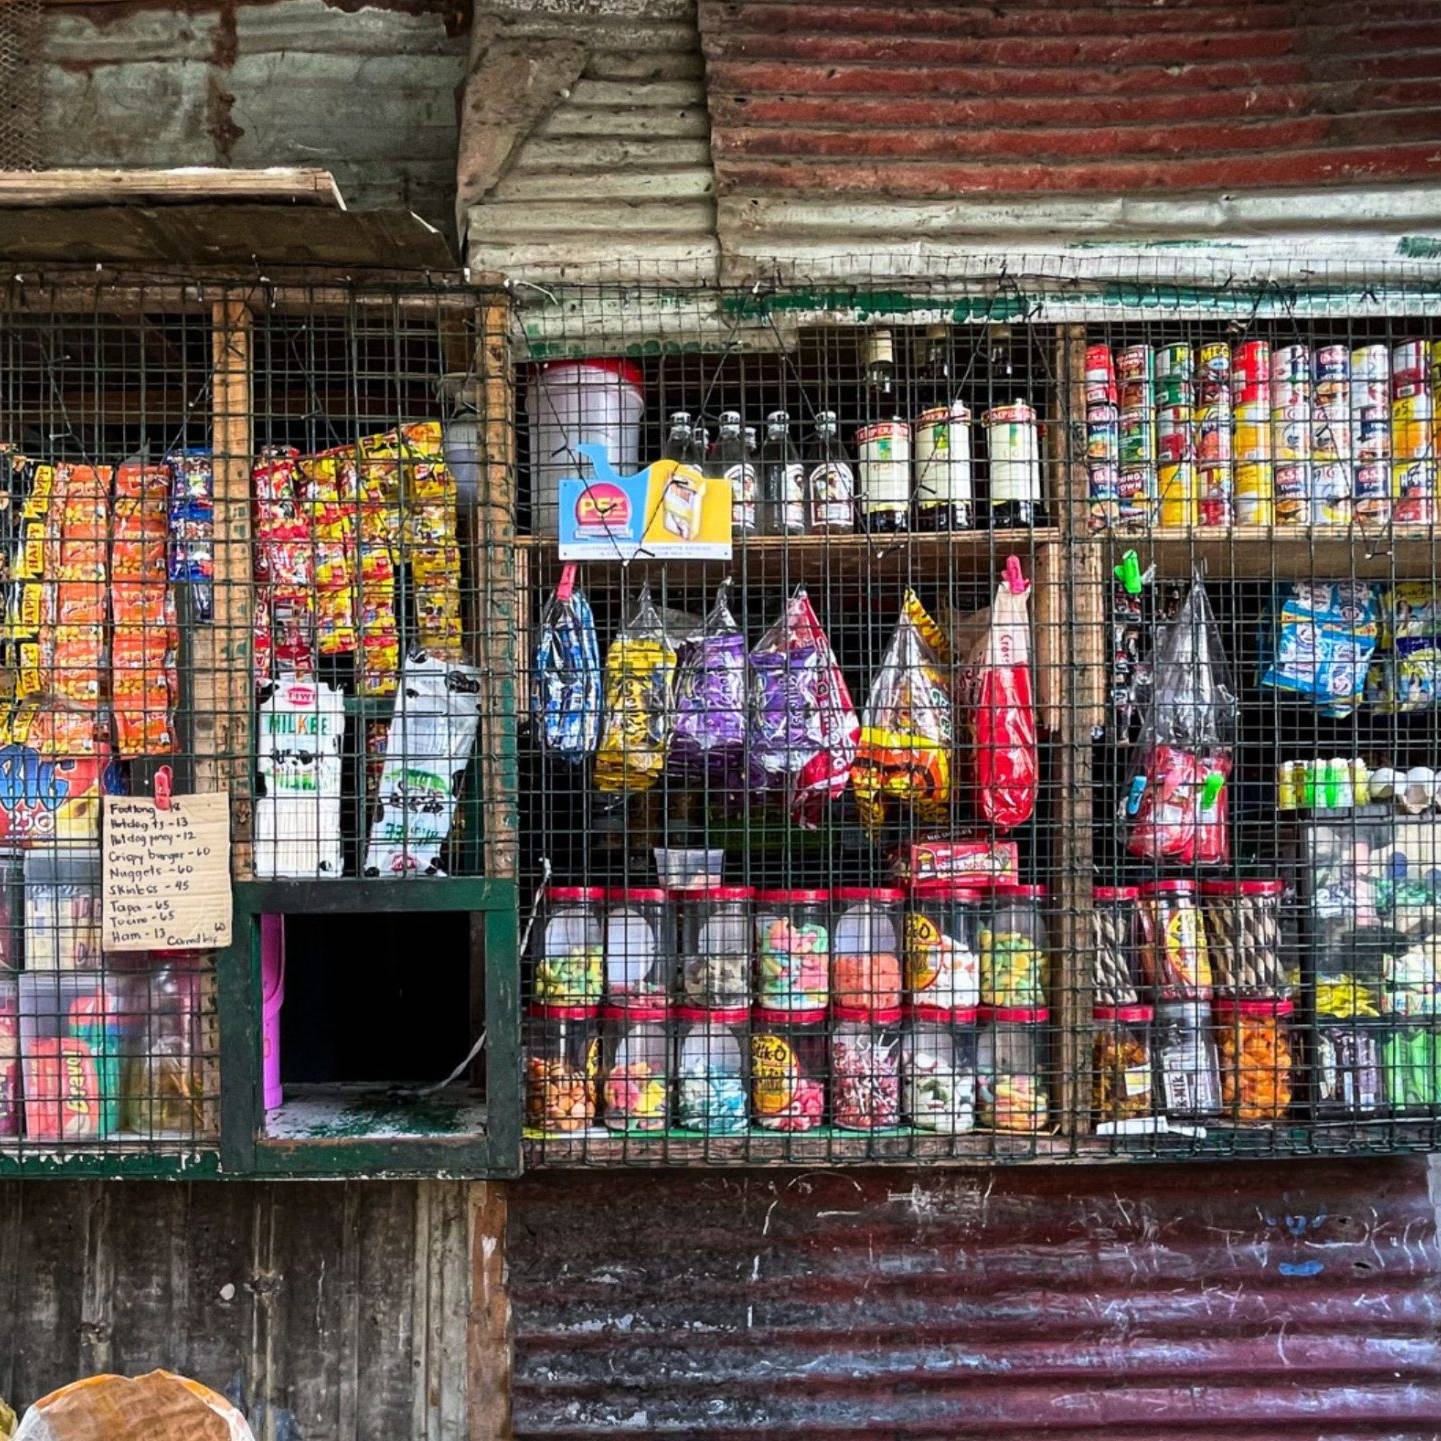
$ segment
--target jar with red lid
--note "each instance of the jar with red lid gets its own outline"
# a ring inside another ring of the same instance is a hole
[[[1097,887],[1092,890],[1093,964],[1093,1002],[1101,1006],[1125,1006],[1140,1003],[1140,982],[1137,943],[1137,888],[1131,886]]]
[[[609,888],[605,893],[605,999],[607,1006],[648,1006],[668,1001],[673,967],[673,939],[668,894],[660,888]]]
[[[1291,1037],[1294,1006],[1290,1000],[1251,999],[1247,1000],[1218,1000],[1213,1003],[1223,1114],[1243,1124],[1264,1124],[1283,1119],[1293,1099],[1293,1053]]]
[[[900,1124],[900,1027],[902,1012],[899,1006],[885,1009],[836,1005],[832,1008],[831,1075],[832,1114],[835,1125],[843,1129],[867,1131],[894,1127]]]
[[[825,1116],[825,1082],[828,1046],[826,1013],[822,1012],[803,1013],[767,1007],[755,1007],[751,1019],[751,1080],[752,1110],[755,1124],[765,1129],[792,1132],[810,1131],[822,1126]]]
[[[993,1130],[1031,1132],[1045,1128],[1049,1105],[1045,1068],[1046,1032],[1050,1012],[1045,1008],[981,1007],[978,1052],[979,1121]]]
[[[634,1001],[626,1006],[605,1006],[601,1013],[603,1036],[603,1121],[609,1129],[620,1131],[658,1131],[666,1129],[668,1118],[670,1055],[669,1013],[666,1004],[646,1006]]]
[[[876,887],[841,887],[833,890],[832,963],[831,1000],[838,1006],[893,1010],[901,1005],[901,931],[903,892],[899,889]]]
[[[791,889],[760,890],[756,897],[755,929],[757,953],[756,1004],[769,1010],[807,1013],[824,1012],[829,1002],[831,946],[830,917],[830,892],[822,889]]]
[[[674,1010],[676,1038],[676,1123],[679,1128],[713,1134],[738,1134],[746,1130],[749,1104],[749,1008],[709,1009],[681,1006]]]
[[[1208,880],[1199,886],[1208,958],[1217,997],[1276,999],[1290,994],[1280,939],[1280,902],[1284,887],[1280,879]]]
[[[583,1130],[595,1122],[597,1081],[600,1066],[598,1012],[596,1007],[532,1004],[526,1009],[525,1024],[526,1125],[549,1134],[565,1134]]]
[[[974,1129],[977,1082],[977,1009],[914,1005],[906,1011],[902,1050],[903,1110],[907,1119],[920,1130],[959,1135]]]
[[[974,883],[963,885],[949,879],[918,883],[911,888],[905,924],[906,988],[911,1005],[951,1009],[976,1007],[980,998],[979,938],[983,894]]]
[[[673,889],[670,893],[677,915],[681,994],[686,1004],[708,1009],[750,1006],[755,932],[753,913],[755,891],[751,887],[716,885]]]
[[[1138,887],[1142,942],[1142,970],[1157,1000],[1187,1000],[1208,999],[1212,993],[1212,975],[1205,932],[1197,903],[1197,886],[1194,881],[1177,879],[1149,882]]]
[[[1095,1121],[1099,1124],[1149,1116],[1152,1111],[1152,1074],[1150,1031],[1154,1013],[1152,1007],[1139,1004],[1123,1005],[1098,1005],[1093,1008],[1092,1055],[1092,1108]]]
[[[536,932],[532,994],[535,1001],[545,1005],[574,1006],[596,1006],[602,999],[604,973],[604,935],[602,908],[605,892],[601,887],[551,886],[545,896],[545,919]]]
[[[1049,967],[1047,930],[1043,910],[1046,894],[1045,886],[1001,883],[989,887],[980,933],[981,1000],[984,1005],[1008,1009],[1041,1007],[1046,999]]]

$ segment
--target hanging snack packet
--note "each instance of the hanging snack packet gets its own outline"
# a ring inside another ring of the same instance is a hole
[[[664,768],[669,729],[671,693],[677,657],[646,586],[642,590],[635,612],[608,649],[605,665],[603,727],[596,760],[596,788],[603,794],[635,793],[651,789]]]
[[[1262,654],[1272,656],[1261,672],[1259,685],[1311,699],[1322,716],[1341,718],[1350,714],[1362,699],[1369,664],[1377,643],[1379,612],[1375,590],[1369,583],[1357,581],[1283,583],[1277,590],[1262,629]]]
[[[1418,712],[1435,706],[1441,691],[1441,598],[1431,583],[1400,581],[1383,593],[1380,604],[1380,643],[1368,677],[1366,700],[1380,711],[1391,714]]]
[[[793,819],[805,829],[815,829],[825,803],[843,793],[856,752],[859,724],[845,679],[804,589],[798,589],[775,624],[767,630],[751,654],[751,786],[759,792],[783,791]]]
[[[1230,773],[1236,734],[1237,707],[1215,621],[1198,574],[1174,621],[1168,627],[1158,647],[1151,698],[1138,747],[1138,761],[1127,786],[1122,807],[1129,854],[1154,861],[1178,865],[1222,865],[1229,860],[1226,781]]]
[[[679,643],[670,763],[673,772],[698,778],[709,776],[717,785],[733,790],[742,783],[747,724],[747,663],[745,637],[728,606],[729,579],[723,582],[700,633]]]
[[[557,588],[543,610],[533,656],[532,681],[532,719],[541,748],[575,765],[594,753],[599,737],[601,709],[601,675],[599,651],[592,610],[583,592],[574,585],[573,567],[567,567]]]
[[[170,536],[170,580],[189,585],[195,618],[203,623],[211,620],[214,565],[214,537],[213,476],[211,452],[205,447],[171,451],[165,458],[172,477],[169,518]]]
[[[913,591],[907,588],[897,626],[871,688],[863,714],[856,760],[852,768],[852,782],[862,823],[873,833],[885,822],[886,796],[910,803],[920,821],[934,823],[944,819],[951,791],[952,704],[938,655],[924,636],[937,633],[935,624]]]

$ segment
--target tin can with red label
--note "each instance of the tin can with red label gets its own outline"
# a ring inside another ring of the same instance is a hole
[[[1153,379],[1153,353],[1150,345],[1136,345],[1120,350],[1115,358],[1119,395],[1119,406],[1123,413],[1132,410],[1152,410],[1155,404],[1155,393]]]
[[[1198,462],[1203,466],[1212,466],[1230,462],[1233,457],[1233,423],[1229,396],[1218,395],[1202,406],[1198,413],[1195,428],[1195,446]]]
[[[1352,434],[1349,411],[1344,402],[1337,404],[1317,403],[1313,410],[1312,433],[1313,459],[1319,462],[1349,462],[1352,455]]]
[[[1115,466],[1119,464],[1119,415],[1115,407],[1108,405],[1093,405],[1088,407],[1086,414],[1087,456],[1088,463]]]
[[[1271,383],[1271,401],[1273,409],[1309,406],[1311,398],[1311,358],[1309,348],[1303,345],[1285,345],[1276,347],[1272,354]]]
[[[1357,522],[1367,527],[1382,527],[1389,522],[1391,514],[1391,480],[1389,464],[1384,461],[1378,463],[1362,463],[1355,467],[1353,485],[1353,509]]]
[[[1134,409],[1121,411],[1119,438],[1121,463],[1123,467],[1130,466],[1153,465],[1156,458],[1156,440],[1154,412],[1148,409]]]
[[[1118,494],[1119,528],[1126,530],[1145,530],[1151,525],[1155,512],[1155,500],[1157,489],[1156,469],[1152,466],[1122,467],[1119,477]]]
[[[1308,460],[1283,463],[1277,462],[1274,468],[1274,525],[1279,526],[1304,526],[1310,524],[1312,509],[1312,463]]]
[[[1427,344],[1421,340],[1408,340],[1394,347],[1391,354],[1391,381],[1393,398],[1408,396],[1425,387],[1428,373]]]
[[[1155,354],[1153,371],[1157,404],[1163,408],[1192,406],[1194,399],[1193,387],[1194,365],[1193,353],[1189,344],[1180,343],[1160,347]]]
[[[1087,347],[1085,359],[1085,396],[1087,406],[1117,406],[1117,388],[1114,358],[1109,345],[1098,344]]]
[[[1182,464],[1194,457],[1193,411],[1189,405],[1172,405],[1159,408],[1156,414],[1156,439],[1158,464],[1162,466]]]
[[[1211,343],[1201,347],[1198,354],[1198,380],[1200,400],[1204,403],[1213,403],[1224,399],[1229,402],[1231,394],[1231,350],[1229,345],[1224,343]]]
[[[1396,460],[1392,463],[1392,519],[1395,524],[1429,525],[1434,523],[1437,479],[1436,463],[1429,459]]]
[[[1277,464],[1310,461],[1312,453],[1311,410],[1309,404],[1302,403],[1273,408],[1271,415],[1272,425],[1272,457]]]
[[[1233,470],[1229,464],[1219,465],[1202,465],[1199,470],[1198,524],[1208,528],[1231,526],[1235,521],[1235,500],[1233,492]]]
[[[1271,375],[1271,353],[1269,345],[1263,341],[1248,341],[1239,346],[1234,353],[1235,371],[1233,398],[1238,407],[1262,406],[1269,411],[1271,399],[1270,381]]]
[[[1357,463],[1369,463],[1389,460],[1391,455],[1391,421],[1389,404],[1354,412],[1353,441]]]

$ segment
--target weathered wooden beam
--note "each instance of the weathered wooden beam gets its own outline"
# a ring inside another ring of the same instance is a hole
[[[335,179],[328,170],[317,168],[268,167],[263,169],[228,169],[213,167],[186,167],[174,169],[84,168],[0,172],[0,208],[40,206],[57,207],[132,204],[189,204],[220,201],[259,201],[321,206],[341,210],[347,208]]]

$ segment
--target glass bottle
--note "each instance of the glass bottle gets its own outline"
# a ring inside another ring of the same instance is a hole
[[[821,411],[815,417],[815,431],[806,465],[806,480],[809,529],[814,533],[852,533],[855,528],[855,475],[840,438],[836,414],[832,411]]]
[[[983,420],[988,442],[990,493],[990,523],[993,529],[1031,528],[1045,523],[1042,507],[1038,428],[1036,413],[1025,401],[1017,400],[1014,404],[998,406],[986,412]]]
[[[695,435],[690,412],[676,411],[670,416],[670,427],[663,458],[683,464],[695,464],[697,460],[695,445]]]
[[[790,435],[790,419],[787,411],[777,410],[767,416],[766,439],[760,455],[761,485],[760,530],[766,534],[803,534],[806,527],[805,473]]]
[[[752,535],[757,531],[757,481],[752,452],[748,448],[739,412],[727,411],[720,415],[718,437],[711,460],[711,472],[731,481],[733,528],[737,534]]]

